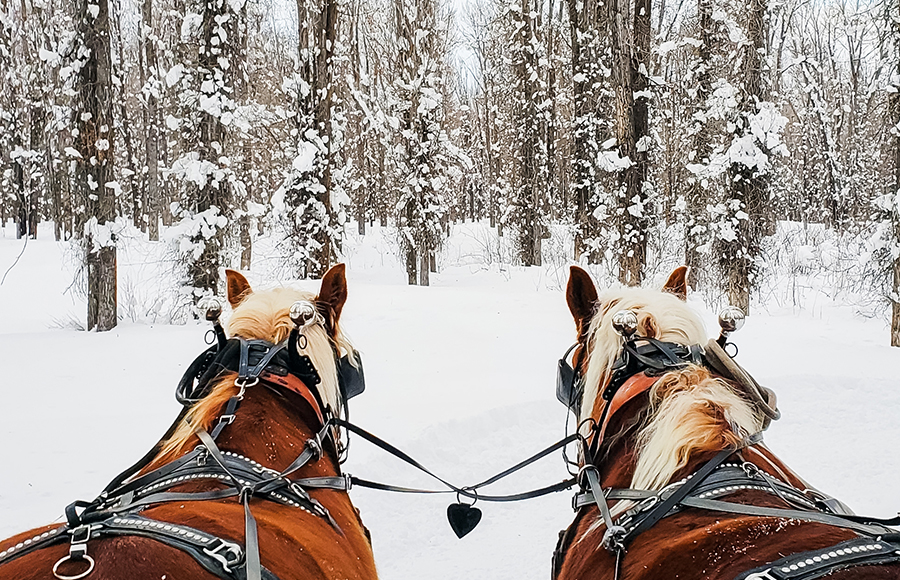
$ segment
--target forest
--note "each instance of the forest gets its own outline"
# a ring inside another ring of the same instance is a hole
[[[293,278],[316,278],[340,259],[348,228],[363,236],[373,224],[390,230],[410,284],[428,285],[454,223],[480,221],[513,250],[503,258],[518,266],[540,266],[549,257],[593,265],[621,284],[638,285],[659,268],[682,262],[692,267],[691,285],[748,310],[761,280],[780,263],[785,247],[800,244],[820,253],[796,267],[814,269],[879,299],[891,317],[891,344],[900,346],[900,0],[368,0],[0,0],[0,220],[27,243],[42,222],[52,222],[56,239],[72,244],[81,262],[88,307],[86,329],[109,330],[117,325],[116,245],[127,231],[166,245],[180,283],[193,301],[221,292],[224,267],[250,269],[257,239],[271,237],[276,259]]]

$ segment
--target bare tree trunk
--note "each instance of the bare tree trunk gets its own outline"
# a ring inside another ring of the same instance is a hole
[[[143,31],[140,36],[143,42],[143,52],[146,62],[146,78],[142,80],[143,84],[151,83],[146,96],[145,121],[145,143],[146,186],[143,190],[145,195],[144,210],[146,217],[148,235],[151,241],[159,241],[159,210],[160,204],[159,169],[159,156],[158,143],[159,139],[157,91],[161,91],[156,50],[156,34],[154,33],[152,12],[153,0],[142,0],[142,21]]]
[[[426,252],[422,252],[419,256],[419,286],[429,286],[431,265],[429,254]]]
[[[715,23],[712,18],[712,0],[698,0],[698,16],[699,32],[701,44],[698,49],[699,70],[697,74],[697,93],[695,97],[695,111],[701,115],[695,115],[695,122],[698,126],[692,140],[692,149],[695,154],[694,163],[707,164],[712,151],[710,133],[707,120],[702,115],[707,106],[707,100],[712,93],[711,78],[713,44],[717,38],[714,32]],[[695,176],[693,182],[688,186],[686,198],[686,214],[684,239],[685,243],[685,263],[689,268],[687,281],[690,287],[697,288],[697,274],[701,267],[703,257],[699,250],[700,246],[706,241],[708,234],[708,224],[700,217],[706,214],[707,192],[703,184],[705,180],[699,176]]]
[[[115,219],[115,195],[105,184],[111,180],[113,167],[114,125],[112,111],[113,89],[111,79],[110,34],[108,0],[80,0],[76,15],[80,36],[89,55],[79,71],[78,84],[81,111],[76,111],[76,122],[78,127],[77,148],[80,154],[76,168],[76,179],[89,216],[96,230],[92,229],[85,238],[88,287],[88,307],[87,326],[89,330],[107,331],[117,325],[117,302],[116,249],[114,236],[108,241],[95,237],[94,232],[112,224]]]
[[[30,108],[30,131],[29,148],[33,156],[29,161],[27,225],[28,236],[32,239],[37,239],[37,230],[40,219],[40,203],[47,179],[47,175],[38,156],[39,152],[45,149],[44,145],[46,138],[45,134],[48,116],[43,103],[38,100],[35,105]]]
[[[647,237],[646,226],[647,196],[643,189],[648,167],[647,140],[642,140],[648,133],[648,106],[646,96],[635,96],[635,92],[647,90],[647,79],[641,68],[645,71],[649,60],[650,22],[651,0],[636,0],[634,15],[634,44],[633,51],[626,22],[627,6],[625,0],[611,0],[610,5],[610,22],[612,29],[613,76],[615,88],[616,134],[620,157],[630,159],[631,165],[620,173],[617,218],[619,222],[620,245],[618,255],[620,282],[627,285],[639,285],[642,280],[642,272],[646,259]]]
[[[228,9],[225,0],[209,0],[203,15],[201,34],[201,43],[198,68],[204,72],[203,81],[223,81],[214,77],[215,73],[222,73],[219,60],[225,53],[225,48],[214,30],[220,26],[225,26],[225,22],[233,22],[235,15]],[[193,287],[214,294],[218,292],[219,272],[225,247],[225,228],[216,228],[213,235],[205,239],[202,254],[191,266],[190,276]],[[226,144],[227,132],[220,118],[204,110],[200,114],[200,137],[198,145],[200,159],[218,166]],[[197,204],[197,214],[217,207],[220,215],[230,218],[232,201],[231,185],[225,180],[217,182],[209,178],[198,193]],[[220,24],[219,20],[227,16],[231,18]],[[234,42],[234,38],[229,38],[227,42]],[[195,299],[199,300],[200,296],[195,294]]]
[[[332,132],[333,72],[333,58],[335,47],[337,24],[337,0],[323,0],[318,26],[316,32],[319,38],[318,43],[319,50],[312,89],[318,96],[315,108],[315,127],[325,141],[327,148],[327,155],[324,163],[322,179],[323,190],[317,194],[317,199],[326,209],[330,227],[335,227],[336,216],[333,212],[331,198],[333,187],[333,149]],[[308,272],[310,276],[318,278],[324,275],[334,260],[333,251],[340,240],[332,239],[330,228],[320,230],[318,249],[313,252]]]
[[[585,241],[596,236],[599,229],[593,214],[597,203],[595,193],[601,178],[598,157],[600,153],[600,145],[604,140],[602,122],[601,95],[605,80],[602,69],[602,52],[607,29],[607,14],[600,0],[567,0],[570,28],[573,82],[574,114],[572,130],[572,175],[571,188],[574,200],[574,217],[576,225],[574,249],[574,259],[578,260],[586,249]],[[591,261],[600,257],[592,254]]]
[[[769,218],[768,197],[768,181],[766,176],[757,175],[757,171],[740,164],[735,164],[730,167],[731,196],[740,203],[742,209],[747,215],[748,219],[738,219],[736,228],[737,238],[732,242],[723,243],[719,254],[720,264],[725,275],[725,289],[731,303],[749,314],[750,294],[753,287],[755,274],[755,260],[759,253],[761,239],[766,227],[766,222]],[[747,117],[756,112],[759,102],[765,99],[765,88],[762,76],[763,56],[766,44],[766,0],[750,0],[747,6],[748,13],[747,28],[749,43],[743,50],[741,72],[744,89],[741,102],[742,120],[747,125]]]
[[[893,126],[892,143],[889,149],[893,167],[893,178],[892,195],[900,195],[900,87],[895,85],[895,91],[889,94],[888,126]],[[896,347],[900,346],[900,301],[895,297],[900,296],[900,258],[896,258],[893,263],[892,306],[891,345]],[[894,0],[887,12],[889,19],[893,13],[891,33],[893,37],[895,77],[898,85],[900,85],[900,21],[897,17],[900,2]],[[900,219],[895,215],[894,232],[894,240],[900,240]]]

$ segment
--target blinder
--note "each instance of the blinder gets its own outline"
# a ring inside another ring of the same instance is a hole
[[[360,353],[353,349],[349,354],[345,355],[338,360],[338,369],[339,385],[344,402],[366,391],[365,390],[365,380],[363,366]]]
[[[583,396],[583,380],[579,372],[567,361],[570,354],[578,345],[578,342],[569,347],[562,357],[558,362],[556,385],[556,393],[557,399],[574,413],[578,415],[578,409],[580,408]]]

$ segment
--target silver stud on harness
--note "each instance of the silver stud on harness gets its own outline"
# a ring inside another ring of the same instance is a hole
[[[620,310],[613,315],[612,322],[613,328],[626,340],[628,340],[637,332],[638,322],[637,314],[632,310]]]
[[[294,303],[291,307],[289,313],[291,319],[298,328],[302,330],[306,327],[319,321],[320,317],[314,305],[308,301],[302,300]]]

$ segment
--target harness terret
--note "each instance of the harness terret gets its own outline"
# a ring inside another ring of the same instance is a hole
[[[214,380],[226,372],[236,372],[238,393],[229,399],[210,432],[198,427],[194,430],[201,443],[192,451],[148,473],[133,477],[159,453],[159,445],[111,482],[93,502],[76,501],[66,508],[66,524],[0,552],[0,565],[40,548],[70,540],[69,554],[54,565],[53,574],[61,580],[79,580],[93,572],[94,561],[88,553],[88,541],[104,536],[139,535],[185,551],[210,573],[226,580],[277,580],[276,576],[260,564],[256,523],[249,506],[250,497],[266,499],[323,518],[330,526],[340,530],[328,510],[308,493],[314,489],[350,490],[351,483],[345,475],[291,479],[290,475],[329,452],[338,464],[341,453],[339,438],[335,431],[339,412],[324,404],[316,387],[321,379],[311,360],[297,349],[307,342],[302,330],[323,321],[311,302],[299,302],[290,310],[295,324],[289,339],[278,345],[259,340],[226,339],[216,316],[212,317],[217,341],[189,366],[175,392],[184,409],[162,440],[168,439],[191,405],[208,395]],[[232,421],[247,389],[259,384],[272,389],[287,389],[299,395],[317,417],[316,434],[306,442],[299,456],[283,471],[275,471],[239,454],[220,450],[214,441]],[[154,520],[139,515],[144,508],[168,502],[219,500],[236,497],[245,507],[245,545],[184,525]],[[346,401],[365,389],[360,355],[355,351],[341,358],[335,349],[343,409],[346,413]],[[197,492],[171,492],[171,488],[196,481],[222,485],[220,489]],[[69,562],[82,563],[87,567],[78,574],[66,575],[60,570]]]
[[[602,488],[598,469],[593,463],[599,455],[609,418],[625,404],[651,388],[662,374],[692,364],[704,366],[740,387],[764,418],[763,431],[771,421],[780,417],[773,391],[759,385],[724,349],[728,334],[741,326],[720,316],[723,333],[718,340],[710,340],[705,349],[696,344],[688,346],[634,336],[638,320],[632,311],[622,311],[613,318],[614,327],[625,338],[620,356],[613,366],[610,381],[601,394],[605,404],[600,418],[592,427],[594,437],[585,455],[586,464],[579,473],[580,492],[572,499],[574,510],[596,504],[607,527],[601,545],[615,555],[617,579],[622,556],[629,542],[660,520],[691,507],[713,511],[755,516],[789,518],[820,523],[853,530],[863,537],[827,549],[795,554],[740,575],[736,580],[813,580],[845,567],[900,562],[900,534],[887,526],[900,525],[900,518],[882,519],[857,516],[841,502],[814,489],[799,490],[750,463],[726,463],[740,448],[723,450],[693,474],[658,491]],[[556,397],[578,416],[582,404],[583,384],[579,371],[568,364],[568,356],[576,344],[558,362]],[[789,504],[789,509],[746,505],[717,499],[748,490],[762,491],[774,495]],[[553,558],[553,578],[557,577],[572,539],[573,525],[562,533]],[[607,504],[607,500],[631,500],[637,504],[614,519]],[[761,442],[761,433],[746,435],[742,448]],[[736,316],[732,307],[728,316]]]

